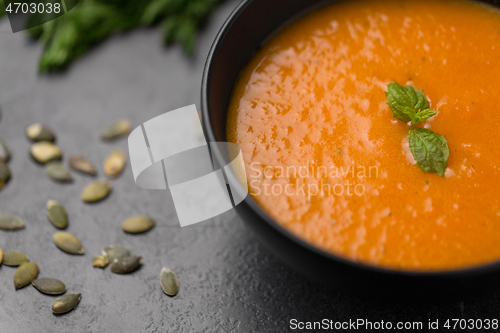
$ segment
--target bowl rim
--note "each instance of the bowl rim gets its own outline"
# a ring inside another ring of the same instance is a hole
[[[461,268],[456,268],[441,270],[400,270],[388,267],[377,266],[351,260],[323,250],[300,238],[287,229],[265,212],[259,204],[249,195],[240,205],[248,205],[251,210],[261,219],[271,227],[292,242],[306,250],[329,261],[355,269],[366,271],[382,275],[388,275],[413,278],[462,278],[473,277],[495,272],[500,271],[500,259],[492,262]],[[208,53],[202,76],[201,89],[201,105],[202,125],[205,137],[208,142],[217,142],[214,131],[211,125],[212,121],[209,104],[209,92],[211,85],[210,79],[212,75],[214,62],[228,32],[244,11],[255,0],[242,0],[230,14],[220,29],[215,38]],[[212,150],[212,157],[221,162],[224,161],[217,145]],[[332,1],[322,2],[322,5],[334,2]],[[285,21],[285,26],[290,22]],[[281,24],[278,29],[283,28]]]

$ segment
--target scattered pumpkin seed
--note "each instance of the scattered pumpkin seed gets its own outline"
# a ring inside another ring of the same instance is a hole
[[[82,297],[80,293],[73,293],[75,294],[70,294],[64,295],[60,297],[55,300],[52,306],[52,310],[54,314],[63,314],[69,312],[77,307],[80,302]]]
[[[84,250],[79,240],[74,236],[67,232],[58,232],[54,234],[53,239],[57,247],[63,251],[70,254],[84,254]]]
[[[64,283],[59,280],[52,278],[38,278],[40,279],[36,279],[31,282],[34,287],[41,292],[50,295],[60,295],[65,293],[66,291],[66,287]]]
[[[60,182],[72,182],[73,180],[73,175],[68,169],[58,162],[50,162],[46,164],[46,171],[49,176],[54,180]]]
[[[24,263],[29,261],[28,256],[23,253],[15,251],[11,251],[13,252],[6,252],[3,256],[3,263],[7,266],[16,267]]]
[[[131,128],[131,124],[130,121],[126,120],[119,120],[112,124],[111,124],[102,130],[100,136],[102,140],[108,141],[116,139],[129,133]]]
[[[93,176],[97,174],[96,170],[94,166],[91,162],[84,158],[80,156],[72,156],[70,157],[69,158],[69,164],[73,169],[82,173],[88,174]]]
[[[46,205],[48,217],[49,219],[56,228],[63,229],[67,227],[68,223],[68,218],[67,213],[63,206],[58,202],[54,200],[48,200]]]
[[[16,271],[14,275],[14,283],[16,290],[24,287],[31,283],[38,275],[39,271],[39,268],[37,264],[33,262],[27,262],[20,265]]]
[[[174,296],[178,293],[179,287],[178,281],[176,276],[174,272],[172,271],[167,267],[163,267],[161,270],[160,275],[160,283],[162,288],[165,293],[166,294],[170,296]]]
[[[94,256],[93,261],[93,267],[105,268],[109,263],[109,260],[107,256],[102,256],[96,255],[98,256]]]
[[[139,267],[142,257],[140,256],[127,256],[129,257],[124,257],[120,259],[115,259],[111,262],[110,266],[110,270],[114,273],[119,274],[125,274],[130,273],[134,271]]]
[[[1,162],[0,163],[0,189],[9,181],[11,177],[11,173],[10,170],[7,165]]]
[[[62,152],[59,147],[50,142],[45,141],[41,141],[33,144],[30,149],[30,152],[33,158],[38,162],[42,164],[48,163],[48,162],[56,160],[61,160],[62,156]]]
[[[116,259],[121,259],[125,257],[127,257],[131,255],[128,249],[125,248],[120,246],[113,245],[105,247],[102,251],[102,256],[106,256],[108,258],[109,262],[113,262]]]
[[[91,183],[85,187],[81,195],[81,199],[85,202],[96,202],[102,200],[108,196],[112,189],[112,186],[110,182],[106,180],[98,180]]]
[[[147,216],[136,216],[126,219],[122,224],[122,228],[125,232],[129,233],[134,234],[142,233],[147,231],[154,227],[155,223],[155,221],[149,217]]]
[[[2,230],[6,230],[8,231],[21,229],[25,227],[25,225],[23,221],[19,218],[15,216],[11,215],[0,215],[0,229]]]
[[[4,250],[0,249],[0,266],[2,264],[3,260],[3,255],[4,257],[3,251]]]
[[[41,141],[45,141],[54,142],[56,138],[54,134],[51,130],[39,123],[35,123],[26,128],[26,133],[27,137],[31,140],[37,142]]]
[[[111,178],[114,178],[120,175],[124,168],[126,163],[126,158],[124,152],[119,148],[115,148],[108,156],[104,164],[104,170],[107,176]]]
[[[7,146],[4,141],[0,139],[0,162],[5,163],[9,162],[11,155],[9,148]]]

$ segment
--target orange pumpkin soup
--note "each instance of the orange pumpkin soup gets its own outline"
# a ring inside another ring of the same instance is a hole
[[[444,270],[479,265],[500,259],[500,110],[500,14],[493,8],[466,1],[426,0],[361,0],[335,3],[310,13],[281,30],[266,43],[244,70],[235,87],[228,114],[227,138],[241,147],[245,161],[250,193],[266,212],[293,233],[320,248],[349,259],[373,265],[408,270]],[[393,118],[384,93],[388,84],[395,81],[422,89],[438,114],[417,126],[427,128],[446,137],[450,154],[444,178],[434,173],[425,173],[417,167],[408,146],[409,125]]]

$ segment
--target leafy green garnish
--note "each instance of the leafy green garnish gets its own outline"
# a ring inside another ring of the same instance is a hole
[[[440,111],[436,111],[429,109],[428,109],[417,112],[415,117],[415,121],[411,122],[414,124],[418,124],[425,121],[429,118],[437,114]]]
[[[445,137],[424,128],[414,127],[409,130],[409,144],[410,150],[420,169],[425,172],[436,173],[444,177],[449,157],[449,149]],[[439,112],[430,109],[430,103],[422,91],[412,86],[408,85],[402,86],[395,82],[387,85],[389,91],[385,93],[394,117],[406,123],[411,122],[412,126],[418,124],[437,114]]]
[[[194,54],[197,30],[203,26],[214,9],[222,0],[80,0],[76,6],[65,14],[53,20],[28,30],[31,35],[42,43],[44,47],[44,51],[39,61],[39,71],[44,72],[55,69],[62,69],[66,67],[76,58],[84,54],[89,48],[105,39],[110,35],[123,32],[137,27],[159,25],[163,31],[165,45],[177,42],[182,45],[188,55]],[[29,17],[31,22],[44,21],[40,16],[48,14],[34,14]]]
[[[419,167],[425,172],[436,173],[444,177],[445,171],[448,163],[449,151],[445,137],[424,128],[420,128],[415,128],[409,130],[409,147]]]
[[[4,2],[2,1],[0,1],[0,18],[4,16],[6,14]]]
[[[191,54],[194,52],[196,32],[198,28],[204,25],[207,21],[214,8],[224,0],[149,0],[147,5],[141,18],[142,25],[150,26],[159,23],[164,36],[164,41],[166,45],[170,45],[171,43],[178,42],[183,46],[186,53]]]
[[[439,113],[430,109],[430,104],[423,91],[409,85],[402,86],[395,82],[388,85],[388,92],[385,93],[388,99],[388,103],[393,113],[394,117],[404,122],[410,122],[414,125],[418,124]]]

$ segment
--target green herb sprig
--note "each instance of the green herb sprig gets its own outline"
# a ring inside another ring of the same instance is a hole
[[[0,18],[1,18],[6,14],[4,2],[2,1],[0,1]]]
[[[434,111],[430,109],[430,104],[424,93],[415,87],[408,85],[402,86],[395,82],[388,85],[388,92],[385,93],[389,102],[387,103],[391,108],[394,117],[404,122],[410,122],[414,125],[418,124],[437,114],[440,111]]]
[[[160,26],[163,32],[165,44],[180,43],[188,55],[194,54],[197,31],[205,24],[214,8],[224,0],[81,0],[74,8],[65,14],[53,20],[28,30],[32,37],[36,38],[43,45],[44,49],[39,61],[39,72],[45,72],[57,69],[64,69],[75,59],[83,55],[94,45],[102,41],[112,34],[120,33],[138,27]],[[31,22],[41,21],[43,14],[32,14],[30,18]],[[3,2],[0,6],[0,17],[3,10]]]
[[[431,173],[436,173],[443,177],[448,163],[449,151],[447,141],[445,137],[427,129],[418,127],[412,127],[409,131],[409,147],[412,154],[421,170]],[[393,117],[406,123],[411,122],[412,126],[423,122],[435,115],[440,111],[430,110],[430,104],[423,91],[409,85],[402,86],[395,82],[387,85],[389,91],[385,93],[388,100],[388,104],[392,111]]]

